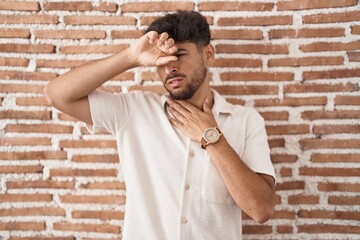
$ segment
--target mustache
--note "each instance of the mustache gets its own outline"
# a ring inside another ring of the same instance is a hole
[[[172,79],[178,77],[184,78],[187,76],[184,74],[171,74],[167,75],[167,76],[165,80],[165,81],[169,81],[167,80]]]

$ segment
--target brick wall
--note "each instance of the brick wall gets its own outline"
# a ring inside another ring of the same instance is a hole
[[[0,239],[22,240],[29,239],[120,239],[126,194],[114,141],[110,135],[103,133],[91,135],[84,129],[84,125],[48,106],[42,92],[43,86],[53,78],[89,60],[102,58],[125,48],[141,35],[141,30],[163,11],[173,11],[177,9],[199,10],[207,17],[212,29],[213,42],[218,53],[211,71],[214,79],[211,85],[232,102],[255,107],[266,120],[273,162],[278,176],[276,213],[273,220],[259,226],[244,215],[244,239],[360,239],[360,93],[359,89],[360,67],[360,3],[356,0],[294,0],[202,1],[161,2],[141,1],[61,1],[0,1]],[[109,91],[130,91],[137,88],[163,92],[154,68],[128,70],[105,84]]]

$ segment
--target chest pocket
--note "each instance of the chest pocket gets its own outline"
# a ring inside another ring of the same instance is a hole
[[[235,203],[233,199],[228,191],[226,186],[222,179],[221,175],[220,174],[212,162],[210,158],[208,158],[205,167],[203,183],[203,186],[201,194],[203,199],[206,203],[213,204],[224,204],[231,205]]]

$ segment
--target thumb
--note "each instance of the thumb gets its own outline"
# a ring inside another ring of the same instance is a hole
[[[209,103],[209,99],[207,98],[205,98],[203,105],[203,111],[209,113],[211,112],[210,104]]]

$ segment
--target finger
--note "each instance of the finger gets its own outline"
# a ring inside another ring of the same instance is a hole
[[[170,111],[172,115],[173,115],[176,120],[182,123],[184,123],[184,122],[186,119],[184,115],[183,115],[175,109],[171,107],[170,106]]]
[[[169,54],[173,54],[177,52],[178,51],[178,47],[175,45],[174,45],[168,49]]]
[[[165,45],[169,47],[172,47],[175,43],[174,39],[173,38],[169,38],[165,41]]]
[[[160,45],[164,44],[165,41],[169,38],[169,34],[165,32],[161,33],[161,34],[157,42],[157,46],[162,46]]]
[[[169,98],[168,101],[169,106],[172,108],[173,108],[180,113],[186,117],[189,112],[185,107],[180,104],[180,101],[175,101]]]
[[[188,111],[192,113],[199,111],[199,109],[189,102],[188,101],[178,100],[179,101],[175,101]]]
[[[205,98],[203,105],[203,111],[209,113],[211,113],[211,110],[208,98]]]
[[[177,61],[179,59],[175,56],[167,56],[165,57],[160,57],[156,60],[155,64],[156,66],[160,66],[165,65],[173,61]]]
[[[156,38],[157,38],[159,34],[155,31],[151,31],[146,34],[146,35],[149,39],[149,44],[153,44],[154,43]]]
[[[184,125],[180,123],[180,122],[173,118],[169,118],[170,123],[177,128],[180,128]]]

